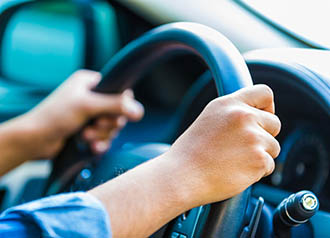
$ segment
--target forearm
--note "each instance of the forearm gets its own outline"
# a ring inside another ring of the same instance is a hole
[[[115,237],[146,237],[183,212],[199,204],[194,203],[191,186],[192,180],[187,180],[188,176],[183,176],[186,171],[178,170],[181,166],[175,163],[181,161],[178,159],[169,161],[166,154],[151,161],[141,165],[130,171],[88,192],[98,198],[105,206],[109,214],[112,230]]]
[[[0,127],[0,176],[4,175],[7,172],[28,160],[33,159],[39,156],[40,147],[42,147],[42,139],[32,119],[30,119],[25,115],[11,120],[1,124]]]

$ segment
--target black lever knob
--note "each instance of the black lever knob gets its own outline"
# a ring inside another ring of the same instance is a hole
[[[283,234],[289,234],[290,228],[305,223],[316,213],[319,208],[319,202],[315,194],[306,190],[304,190],[297,193],[293,194],[286,198],[280,203],[276,209],[273,217],[273,221],[274,233],[277,237],[291,237],[288,235]]]

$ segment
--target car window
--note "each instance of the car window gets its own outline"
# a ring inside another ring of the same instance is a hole
[[[315,47],[322,48],[330,48],[330,30],[328,26],[330,19],[330,2],[321,0],[306,1],[296,0],[284,1],[286,0],[270,0],[266,1],[262,0],[236,0],[236,1],[255,14],[282,30],[303,41]]]

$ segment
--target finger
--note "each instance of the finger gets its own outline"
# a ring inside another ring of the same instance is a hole
[[[95,141],[91,143],[91,147],[90,145],[92,151],[94,152],[92,153],[98,154],[102,154],[108,151],[110,147],[111,144],[110,143],[108,140],[102,141],[104,140],[98,140],[100,141]]]
[[[94,124],[94,126],[98,129],[102,130],[116,129],[120,129],[124,127],[127,123],[127,121],[126,117],[122,116],[102,116],[98,118],[97,118]]]
[[[90,96],[86,100],[87,107],[89,112],[92,116],[96,116],[101,114],[120,115],[127,117],[129,120],[136,121],[141,119],[144,113],[144,109],[142,105],[137,101],[125,95],[109,95],[92,92],[90,92]]]
[[[124,94],[131,98],[134,98],[134,93],[132,89],[128,89],[124,91],[123,94]]]
[[[102,77],[100,73],[95,71],[83,69],[82,69],[75,72],[70,76],[68,80],[73,81],[77,84],[81,85],[85,85],[87,84],[88,89],[91,89],[95,87],[100,81]]]
[[[143,107],[138,101],[134,100],[134,94],[130,89],[121,94],[114,94],[110,95],[93,92],[91,89],[95,87],[101,79],[101,74],[97,72],[88,70],[79,70],[72,74],[69,80],[72,81],[71,86],[74,87],[80,87],[87,88],[87,94],[85,98],[84,96],[83,108],[88,109],[88,113],[92,115],[89,116],[95,116],[99,114],[112,114],[123,115],[131,120],[136,121],[141,119],[144,113]]]
[[[109,130],[100,129],[96,127],[90,127],[86,129],[85,129],[83,133],[83,138],[89,142],[97,140],[110,140],[110,139],[115,137],[118,133],[118,129],[107,129]]]
[[[269,175],[273,172],[275,168],[275,164],[274,160],[269,153],[265,152],[264,155],[264,156],[266,160],[266,168],[264,176],[265,177]]]
[[[251,106],[259,109],[264,110],[273,114],[275,113],[274,102],[274,97],[272,89],[266,85],[261,84],[259,85],[255,85],[251,87],[244,88],[233,93],[233,96],[238,98],[245,103]]]
[[[97,119],[95,123],[85,128],[82,134],[84,139],[87,141],[100,140],[112,139],[117,136],[119,130],[125,126],[127,122],[126,118],[122,116],[118,117],[108,117],[104,116],[98,119]]]
[[[271,135],[275,137],[276,136],[278,135],[281,129],[281,122],[279,118],[275,115],[270,113],[269,112],[256,109],[254,109],[255,112],[257,116],[258,124],[264,129]]]
[[[263,132],[263,136],[262,134],[263,140],[262,144],[263,143],[265,151],[274,159],[279,155],[281,148],[279,142],[270,134],[264,131]]]

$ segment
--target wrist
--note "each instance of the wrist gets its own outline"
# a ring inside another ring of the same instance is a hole
[[[19,117],[15,118],[1,124],[0,129],[0,149],[1,153],[0,162],[0,176],[28,160],[30,160],[38,158],[38,151],[41,146],[41,140],[42,138],[38,136],[38,131],[33,123],[24,115]]]
[[[180,213],[198,206],[201,205],[200,197],[202,193],[203,185],[202,187],[200,177],[196,175],[195,171],[192,167],[191,164],[187,164],[188,160],[184,160],[186,159],[173,154],[171,150],[158,157],[159,163],[155,169],[155,174],[161,174],[165,181],[164,181],[173,193],[172,197],[175,197],[179,204],[181,204],[183,211],[180,211]],[[161,171],[157,171],[158,168]]]
[[[190,209],[194,206],[191,185],[189,181],[189,175],[187,175],[182,167],[178,158],[173,158],[170,154],[166,153],[157,158],[159,162],[154,170],[155,176],[162,176],[160,183],[165,185],[169,188],[170,196],[174,198],[173,200],[177,201],[177,205],[182,207],[184,211],[179,211],[180,213]]]
[[[44,146],[43,138],[43,134],[42,130],[40,126],[38,126],[38,122],[28,113],[13,119],[14,120],[10,121],[11,125],[10,125],[13,130],[13,138],[14,144],[17,150],[26,156],[24,156],[25,160],[31,160],[38,159],[42,157],[41,151],[43,150]]]
[[[133,169],[106,183],[97,187],[89,192],[103,203],[109,215],[112,229],[114,236],[119,237],[146,237],[152,234],[150,233],[155,231],[175,217],[184,212],[199,205],[195,201],[195,193],[192,184],[188,174],[181,170],[180,159],[172,157],[168,152]],[[125,224],[133,224],[129,227]]]
[[[54,124],[48,122],[48,120],[44,120],[44,115],[40,115],[39,111],[32,110],[24,115],[20,119],[23,123],[23,130],[27,131],[30,141],[27,141],[27,146],[33,156],[34,157],[30,159],[40,159],[49,158],[55,155],[58,150],[62,147],[63,140],[61,138],[59,131],[54,131]],[[32,140],[35,143],[31,143]]]
[[[41,119],[38,114],[33,110],[16,118],[8,122],[8,127],[12,132],[13,138],[12,140],[17,152],[24,155],[24,160],[34,160],[48,158],[53,155],[56,148],[53,147],[58,147],[54,141],[55,141],[53,137],[49,135],[53,135],[51,126],[45,123]]]

